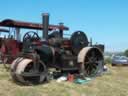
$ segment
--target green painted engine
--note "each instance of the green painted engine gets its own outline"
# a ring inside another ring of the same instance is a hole
[[[100,48],[99,48],[95,46],[89,46],[89,43],[87,37],[85,33],[81,31],[77,31],[72,34],[70,38],[65,38],[63,34],[63,29],[62,25],[58,28],[60,28],[59,31],[54,31],[50,34],[48,34],[48,25],[49,16],[48,14],[44,14],[43,17],[43,38],[39,38],[39,36],[34,32],[28,32],[24,35],[23,39],[24,43],[23,44],[24,46],[22,52],[17,59],[14,60],[11,66],[11,75],[13,79],[14,80],[19,83],[26,84],[24,85],[38,84],[43,83],[48,77],[48,71],[50,68],[54,68],[61,71],[61,72],[65,72],[75,74],[81,74],[84,76],[93,76],[97,74],[101,73],[103,66],[104,59],[103,57],[103,53]]]

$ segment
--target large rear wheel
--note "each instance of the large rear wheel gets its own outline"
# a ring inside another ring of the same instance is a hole
[[[97,48],[93,47],[86,47],[82,49],[78,55],[78,61],[80,65],[80,71],[83,75],[84,73],[84,76],[96,76],[97,74],[101,74],[101,73],[103,69],[104,60],[102,52]]]

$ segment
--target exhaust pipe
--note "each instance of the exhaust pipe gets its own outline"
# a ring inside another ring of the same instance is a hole
[[[43,39],[46,40],[48,39],[48,33],[49,21],[49,14],[47,13],[43,13],[42,18],[42,22],[43,30],[42,28],[43,34]]]

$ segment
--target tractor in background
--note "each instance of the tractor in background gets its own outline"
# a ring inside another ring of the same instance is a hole
[[[1,34],[2,33],[9,33],[9,30],[1,28],[0,27],[0,48],[1,48],[3,40],[7,37],[2,35]]]
[[[0,55],[1,59],[1,63],[5,65],[6,69],[7,68],[6,64],[11,64],[14,59],[15,59],[17,54],[21,51],[22,42],[18,40],[17,40],[16,36],[15,32],[16,34],[16,29],[14,28],[9,28],[9,30],[7,30],[3,31],[5,30],[1,31],[5,33],[5,32],[8,34],[1,34],[2,38],[1,36],[0,48],[0,52],[1,54]],[[0,26],[4,27],[8,27],[4,25],[3,20],[1,23],[0,21]]]
[[[0,49],[1,49],[3,43],[6,38],[6,36],[3,36],[2,33],[7,33],[8,35],[9,31],[9,30],[1,28],[0,29]],[[0,51],[0,63],[2,63],[2,52]]]

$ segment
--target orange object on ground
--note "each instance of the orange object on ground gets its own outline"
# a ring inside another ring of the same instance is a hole
[[[74,75],[72,74],[68,74],[67,80],[71,82],[75,81],[74,80]]]

